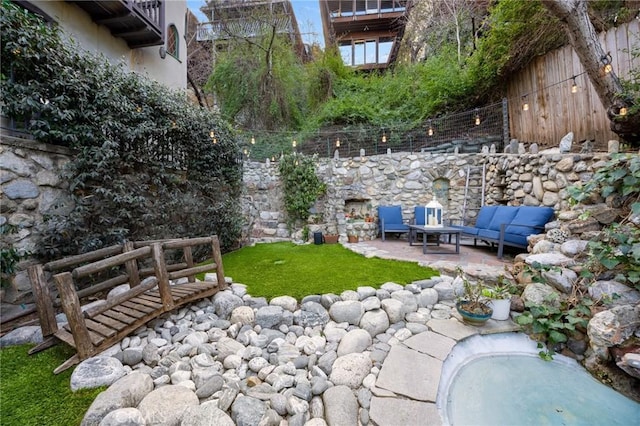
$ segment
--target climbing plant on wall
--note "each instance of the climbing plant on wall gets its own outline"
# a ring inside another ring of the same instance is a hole
[[[292,226],[296,221],[306,222],[310,215],[310,209],[319,196],[325,191],[326,187],[317,176],[315,168],[315,158],[294,152],[285,155],[280,158],[279,167],[280,178],[283,186],[285,208],[287,212],[289,225]]]
[[[237,141],[231,127],[216,115],[189,103],[183,92],[175,92],[141,75],[127,71],[122,65],[113,65],[104,58],[88,54],[64,39],[58,27],[48,25],[11,3],[2,2],[2,71],[3,115],[10,117],[38,141],[67,146],[77,151],[64,173],[75,202],[69,215],[50,217],[41,227],[42,237],[38,254],[45,259],[87,251],[127,240],[170,238],[218,234],[225,249],[237,244],[241,229],[240,200],[242,169]]]

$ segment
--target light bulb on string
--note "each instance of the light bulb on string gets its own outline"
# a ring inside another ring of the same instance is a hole
[[[476,108],[476,112],[474,122],[476,126],[480,125],[481,122],[479,114]]]
[[[522,106],[522,110],[524,111],[528,111],[529,109],[529,105],[527,99],[527,95],[524,95],[522,98],[522,102],[523,102]]]
[[[335,145],[336,147],[340,147],[341,145],[341,141],[340,143],[339,137],[336,141]]]
[[[626,116],[628,111],[626,107],[621,107],[619,111],[619,115],[622,116]]]
[[[611,73],[613,69],[611,64],[612,60],[611,54],[608,51],[607,53],[603,55],[600,59],[603,64],[603,72],[606,74]]]
[[[250,142],[252,145],[255,145],[256,142],[254,137],[252,135]]]
[[[297,145],[297,144],[296,140],[293,140],[292,142],[292,146],[294,149]]]
[[[576,76],[572,77],[573,82],[572,83],[571,89],[571,93],[577,93],[579,88],[578,87],[576,83]]]
[[[433,136],[434,131],[431,122],[431,120],[429,120],[428,123],[429,126],[427,132],[428,136]]]
[[[383,130],[382,140],[381,138],[382,143],[386,143],[387,141],[386,133]]]

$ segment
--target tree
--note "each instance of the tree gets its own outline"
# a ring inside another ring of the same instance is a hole
[[[640,146],[640,111],[636,108],[631,108],[639,101],[626,94],[620,80],[613,69],[604,73],[603,67],[608,58],[607,54],[599,43],[595,29],[589,17],[587,9],[587,2],[583,0],[542,0],[543,5],[555,16],[559,19],[575,51],[607,113],[610,123],[611,130],[625,140],[635,146]],[[621,114],[621,108],[625,108],[629,112],[625,115]]]

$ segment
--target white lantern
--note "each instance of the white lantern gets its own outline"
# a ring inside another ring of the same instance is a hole
[[[425,207],[425,227],[432,228],[439,228],[443,227],[443,208],[441,204],[437,200],[434,194],[432,201],[428,203]]]

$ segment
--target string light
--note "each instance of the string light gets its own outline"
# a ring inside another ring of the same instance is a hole
[[[611,55],[608,51],[606,55],[605,53],[600,59],[603,64],[603,70],[605,74],[611,73],[613,69],[611,63],[612,59]]]
[[[213,130],[211,130],[209,135],[212,140],[213,145],[214,144],[217,144],[217,139]]]
[[[530,107],[528,100],[528,95],[544,91],[552,87],[564,84],[569,81],[571,82],[571,93],[577,93],[581,90],[577,83],[577,78],[587,72],[585,71],[572,76],[565,79],[534,90],[524,95],[516,95],[521,98],[521,107],[523,111],[528,111]],[[611,55],[608,53],[599,58],[603,66],[601,70],[607,73],[611,72],[613,69],[611,65]],[[482,121],[479,107],[473,110],[473,122],[475,126],[479,126]],[[426,132],[427,136],[434,136],[435,130],[431,118],[427,120],[428,126]],[[618,111],[618,115],[621,116],[628,114],[628,108],[622,106]],[[387,137],[385,128],[381,137],[382,144],[388,142],[388,137]],[[282,134],[282,132],[263,130],[259,131],[263,133],[267,133]],[[335,142],[335,145],[338,149],[342,144],[338,137]],[[255,138],[253,135],[250,139],[251,145],[255,144]],[[297,142],[293,138],[292,143],[293,148],[296,148]],[[211,138],[215,138],[213,131],[211,131]],[[508,98],[512,101],[518,97],[514,97]],[[251,129],[245,129],[249,132]],[[326,132],[328,135],[332,132]],[[319,134],[324,133],[319,131]]]
[[[255,145],[255,141],[256,142],[254,137],[252,135],[250,142],[252,145]]]
[[[628,112],[626,107],[621,107],[619,111],[619,115],[622,116],[623,116],[627,115],[627,111]]]
[[[576,93],[578,92],[578,87],[576,83],[576,76],[573,76],[572,78],[573,82],[571,88],[571,93],[575,94]]]

